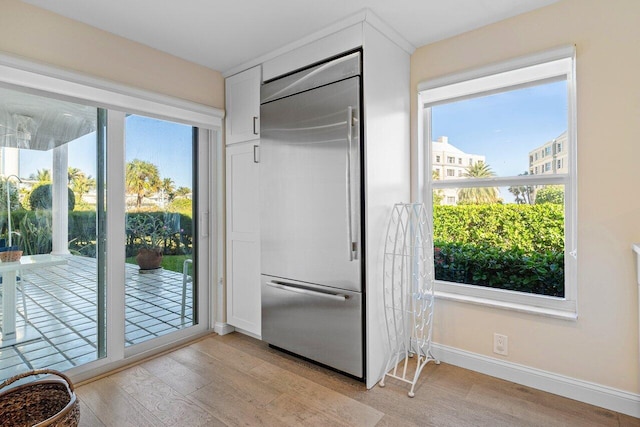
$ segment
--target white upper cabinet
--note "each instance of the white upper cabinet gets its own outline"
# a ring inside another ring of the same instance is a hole
[[[257,66],[231,76],[227,78],[225,82],[226,122],[226,145],[257,139],[260,137],[260,97],[261,67]]]

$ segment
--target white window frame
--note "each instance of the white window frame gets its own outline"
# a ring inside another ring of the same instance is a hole
[[[433,212],[433,191],[439,189],[482,186],[499,187],[514,185],[544,185],[563,184],[565,189],[565,297],[560,298],[451,282],[436,281],[436,296],[440,298],[570,320],[577,319],[577,157],[575,46],[564,46],[558,48],[423,82],[418,85],[418,135],[417,154],[419,165],[417,173],[418,191],[417,198],[427,206],[429,212]],[[434,182],[429,174],[422,172],[431,170],[431,122],[430,107],[439,104],[526,87],[537,84],[566,79],[568,93],[567,142],[569,146],[567,161],[568,173],[475,179]]]

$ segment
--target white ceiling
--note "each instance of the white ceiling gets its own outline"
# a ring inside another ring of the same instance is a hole
[[[199,64],[223,72],[305,37],[366,8],[370,10],[416,47],[449,37],[522,13],[553,3],[558,0],[217,0],[22,0],[29,3]]]

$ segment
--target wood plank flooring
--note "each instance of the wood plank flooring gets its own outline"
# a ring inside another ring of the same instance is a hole
[[[236,333],[223,336],[212,335],[185,347],[77,388],[81,406],[81,426],[282,426],[511,426],[640,426],[640,419],[635,418],[445,364],[429,364],[423,372],[413,399],[407,397],[408,385],[387,379],[385,388],[377,386],[367,391],[364,384],[307,362],[271,349],[262,342]]]

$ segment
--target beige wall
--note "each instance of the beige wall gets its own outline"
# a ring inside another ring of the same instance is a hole
[[[184,99],[213,107],[224,108],[224,80],[221,73],[172,56],[154,49],[16,0],[0,0],[0,51],[21,56],[26,58],[139,88]]]
[[[416,110],[418,83],[424,80],[566,44],[575,44],[577,48],[578,118],[578,297],[579,317],[577,321],[565,321],[496,309],[440,300],[434,325],[435,342],[489,356],[502,357],[492,354],[492,336],[495,331],[509,336],[509,355],[505,360],[636,393],[640,392],[638,341],[638,291],[632,243],[640,241],[640,56],[637,51],[640,38],[640,2],[636,0],[563,0],[556,4],[449,39],[419,48],[412,57],[411,68],[412,100],[412,145],[416,144],[417,125]],[[615,157],[607,157],[605,153],[615,153]]]

